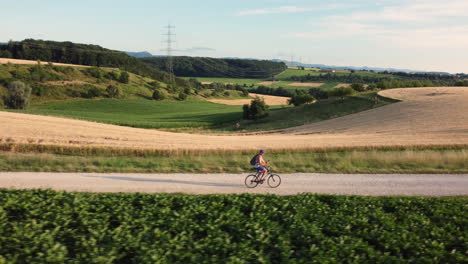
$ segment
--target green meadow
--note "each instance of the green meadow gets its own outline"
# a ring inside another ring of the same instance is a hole
[[[141,99],[96,99],[92,100],[78,100],[55,102],[32,105],[25,111],[16,111],[18,112],[34,114],[58,116],[93,121],[111,124],[134,127],[145,128],[170,128],[193,127],[207,127],[241,119],[242,113],[242,106],[232,106],[213,103],[202,100],[176,101],[165,101],[161,102]]]

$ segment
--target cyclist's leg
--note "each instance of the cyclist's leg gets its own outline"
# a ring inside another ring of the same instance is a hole
[[[264,180],[265,176],[266,176],[267,170],[264,166],[263,169],[261,173],[261,180]]]
[[[255,181],[259,181],[261,177],[262,171],[257,168],[256,167]]]

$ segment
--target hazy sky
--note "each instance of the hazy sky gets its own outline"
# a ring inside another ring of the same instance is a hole
[[[148,51],[154,54],[163,54],[164,27],[169,21],[176,26],[177,55],[224,57],[249,57],[269,59],[276,58],[302,60],[302,62],[341,65],[389,67],[422,70],[457,72],[468,72],[468,0],[410,0],[359,0],[351,1],[279,0],[152,0],[14,0],[0,0],[2,15],[0,22],[0,41],[17,40],[29,38],[97,44],[110,49],[133,51]]]

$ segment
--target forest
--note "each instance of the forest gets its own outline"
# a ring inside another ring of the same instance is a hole
[[[51,62],[75,64],[102,67],[107,67],[118,68],[130,72],[165,82],[169,80],[168,74],[144,63],[135,58],[128,55],[123,52],[106,49],[97,45],[83,44],[68,42],[47,41],[30,39],[27,39],[19,42],[11,41],[5,44],[0,44],[0,57],[29,60],[39,60],[45,62]],[[180,79],[176,79],[177,85],[184,85],[187,81]]]
[[[262,79],[271,78],[287,69],[287,66],[282,62],[275,62],[263,60],[235,59],[223,59],[203,57],[196,57],[178,56],[173,58],[173,66],[175,75],[187,77],[217,77],[240,78],[255,78]],[[167,57],[149,57],[147,58],[140,58],[140,60],[160,70],[166,71]]]

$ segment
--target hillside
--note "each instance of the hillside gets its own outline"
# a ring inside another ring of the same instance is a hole
[[[108,92],[105,90],[111,85],[117,88],[119,92],[118,98],[122,99],[126,98],[130,99],[135,98],[151,98],[153,91],[158,88],[165,88],[166,84],[152,79],[113,68],[82,67],[58,66],[51,64],[22,65],[18,64],[5,64],[0,66],[0,96],[6,93],[6,88],[7,84],[15,80],[21,81],[31,86],[32,90],[32,99],[31,103],[35,103],[59,100],[77,99],[80,98],[87,99],[103,97],[109,97]],[[121,76],[128,74],[128,80],[121,80]],[[2,106],[2,102],[0,102],[0,109]]]
[[[73,64],[101,67],[108,67],[117,68],[140,75],[164,82],[168,81],[168,74],[153,67],[151,67],[135,58],[128,55],[123,52],[107,49],[97,45],[83,44],[68,42],[47,41],[30,39],[27,39],[19,42],[10,41],[8,44],[0,44],[0,57],[9,58],[31,60],[38,60],[46,62],[53,62]],[[182,86],[187,84],[186,80],[176,79],[177,84]]]
[[[261,60],[233,59],[222,59],[202,57],[191,57],[181,56],[173,58],[174,72],[177,76],[192,77],[218,77],[241,78],[269,78],[287,69],[286,65],[284,63]],[[148,58],[141,58],[140,60],[160,70],[166,70],[167,57],[150,57]]]

